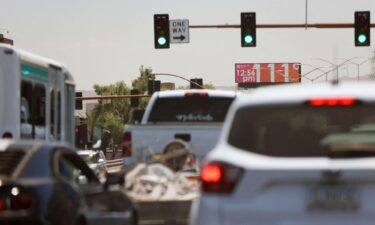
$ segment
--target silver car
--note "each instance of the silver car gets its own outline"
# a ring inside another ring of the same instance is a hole
[[[79,150],[78,153],[84,160],[88,165],[95,173],[99,178],[102,183],[103,181],[104,183],[107,172],[106,165],[106,160],[105,156],[103,152],[99,150]]]

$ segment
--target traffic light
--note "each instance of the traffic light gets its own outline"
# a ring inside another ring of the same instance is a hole
[[[160,91],[160,88],[161,84],[160,80],[149,80],[148,83],[148,94],[151,95],[155,92]]]
[[[131,97],[130,99],[130,103],[131,107],[138,107],[139,105],[139,97]],[[131,95],[139,95],[139,90],[137,89],[132,89],[130,92]]]
[[[241,15],[241,46],[244,47],[255,47],[256,45],[256,13],[254,12],[242,12]]]
[[[202,89],[202,87],[199,87],[202,86],[203,86],[203,79],[201,78],[194,78],[189,80],[191,81],[190,84],[190,89]],[[197,83],[198,84],[201,86],[198,86],[198,85],[194,84]],[[191,82],[193,82],[196,82],[194,83]]]
[[[167,14],[155,14],[154,17],[154,38],[155,48],[158,49],[164,49],[169,48],[170,44],[169,22],[169,15]]]
[[[78,100],[75,100],[75,109],[78,110],[82,110],[83,108],[83,106],[82,99]],[[82,97],[82,92],[75,92],[75,97]]]
[[[356,12],[355,13],[355,46],[370,46],[370,11],[358,11]]]
[[[80,124],[75,127],[75,132],[76,136],[75,137],[75,141],[76,147],[80,149],[84,149],[85,145],[89,144],[88,143],[88,133],[87,124]]]

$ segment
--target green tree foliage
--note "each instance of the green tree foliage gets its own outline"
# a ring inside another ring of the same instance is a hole
[[[147,90],[148,80],[152,80],[155,79],[155,75],[152,74],[152,70],[150,67],[146,68],[142,65],[139,70],[140,74],[139,75],[136,79],[132,81],[132,86],[134,89],[138,89],[141,94],[147,94]]]
[[[90,112],[89,117],[89,126],[91,131],[94,125],[100,125],[105,129],[110,131],[113,138],[114,144],[121,145],[121,135],[124,123],[128,122],[130,117],[130,104],[129,99],[117,98],[118,99],[104,100],[99,100],[99,104]],[[101,96],[112,95],[126,95],[130,93],[130,89],[126,85],[124,81],[120,81],[116,83],[108,85],[94,85],[94,89],[97,95]]]
[[[99,100],[99,104],[97,104],[93,110],[88,114],[88,121],[89,129],[92,130],[95,125],[99,125],[110,132],[113,139],[115,145],[121,146],[122,142],[122,134],[124,125],[130,121],[132,110],[130,106],[130,98],[115,98],[117,99],[105,100]],[[141,66],[139,70],[139,75],[136,79],[132,81],[132,88],[127,86],[124,81],[120,81],[114,84],[106,85],[94,85],[94,90],[98,96],[115,95],[129,95],[131,89],[138,89],[140,94],[147,94],[147,85],[149,79],[154,79],[154,75],[152,75],[152,69]],[[148,102],[149,98],[140,98],[140,108],[145,108]]]
[[[140,94],[147,94],[148,88],[148,82],[149,80],[153,80],[155,79],[155,75],[152,74],[152,70],[150,67],[146,68],[142,65],[139,70],[139,75],[136,79],[132,81],[132,85],[133,89],[138,89]],[[149,100],[148,98],[141,98],[140,101],[140,108],[143,109],[146,107]]]
[[[214,85],[211,83],[207,84],[203,84],[203,87],[206,89],[213,89],[211,90],[215,89]]]
[[[207,84],[203,84],[204,89],[211,89],[211,90],[215,89],[215,86],[211,83]],[[175,89],[184,90],[190,89],[190,85],[186,85],[188,86],[179,86]]]

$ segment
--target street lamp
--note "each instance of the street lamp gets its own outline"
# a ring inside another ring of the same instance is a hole
[[[323,71],[323,68],[332,68],[330,67],[317,67],[310,64],[302,64],[300,65],[304,65],[312,67],[313,69],[304,74],[301,75],[301,77],[303,77],[313,82],[313,81],[315,78],[312,79],[305,77],[309,74],[313,72],[318,70],[322,72],[326,75],[326,81],[327,79],[327,73],[324,69]],[[319,77],[321,77],[320,75]]]
[[[321,58],[313,58],[313,59],[322,61],[327,63],[331,65],[336,69],[336,78],[338,81],[339,76],[339,72],[338,69],[339,65],[333,63],[325,59]],[[327,71],[327,73],[330,72],[332,72],[334,69],[330,71]]]
[[[366,60],[358,64],[362,65],[366,63],[371,60],[375,60],[375,56],[370,58],[369,58]],[[374,63],[375,63],[375,62],[374,61]]]
[[[344,64],[348,62],[351,64],[353,64],[357,66],[357,80],[359,80],[359,75],[360,67],[359,69],[360,64],[358,63],[356,63],[350,60],[354,59],[359,58],[360,58],[362,57],[354,57],[350,59],[342,58],[337,58],[335,59],[346,60],[341,64]]]
[[[349,59],[345,59],[345,61],[344,62],[339,64],[335,64],[327,60],[320,58],[313,58],[315,59],[323,61],[330,64],[331,65],[335,67],[334,69],[330,71],[326,71],[326,73],[331,72],[334,70],[336,70],[337,76],[337,82],[339,77],[339,73],[338,69],[347,62],[360,57],[353,57]]]

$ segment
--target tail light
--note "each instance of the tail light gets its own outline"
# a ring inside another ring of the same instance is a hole
[[[207,193],[231,193],[241,178],[243,173],[243,169],[226,163],[214,161],[204,165],[200,175],[201,184],[201,188],[202,192]]]
[[[0,211],[5,209],[5,199],[2,197],[0,197]]]
[[[185,97],[207,97],[209,96],[207,92],[186,92],[185,95]]]
[[[132,153],[131,145],[131,141],[132,137],[131,136],[131,132],[125,132],[123,135],[123,146],[122,148],[123,152],[123,156],[126,157],[130,157]]]
[[[7,139],[12,139],[13,137],[12,133],[8,132],[7,132],[3,133],[3,134],[2,138]]]
[[[32,207],[33,201],[33,196],[29,194],[20,194],[16,196],[10,196],[9,200],[10,204],[10,209],[15,210],[24,210],[29,209]]]
[[[0,211],[3,210],[27,210],[32,208],[34,203],[34,196],[30,193],[23,190],[19,190],[21,189],[17,187],[12,187],[1,194],[3,194],[0,198]]]
[[[315,106],[349,106],[354,105],[358,103],[358,100],[355,99],[351,97],[336,97],[334,98],[313,98],[309,100],[310,105]]]

